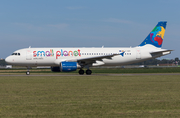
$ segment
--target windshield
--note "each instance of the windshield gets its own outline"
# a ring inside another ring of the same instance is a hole
[[[20,53],[13,53],[10,55],[16,55],[20,56]]]

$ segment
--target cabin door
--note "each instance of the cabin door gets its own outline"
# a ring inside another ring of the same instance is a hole
[[[30,50],[27,50],[26,53],[26,60],[32,60],[32,55],[33,55]]]
[[[141,50],[138,49],[136,52],[136,59],[141,59]]]

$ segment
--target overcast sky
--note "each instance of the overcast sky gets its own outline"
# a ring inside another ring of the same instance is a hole
[[[104,44],[104,47],[133,47],[139,45],[146,37],[149,33],[159,21],[167,21],[166,31],[162,48],[175,50],[169,55],[160,58],[166,58],[173,59],[180,56],[179,49],[180,51],[180,32],[179,28],[180,24],[180,0],[153,0],[149,1],[145,0],[0,0],[0,41],[1,39],[0,48],[0,58],[4,58],[6,57],[16,50],[23,48],[32,47],[100,47]]]

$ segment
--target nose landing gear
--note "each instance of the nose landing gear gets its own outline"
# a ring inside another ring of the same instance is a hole
[[[27,70],[26,75],[30,75],[30,72],[28,71]]]
[[[30,73],[29,69],[33,69],[31,67],[27,67],[27,70],[26,75],[30,75]]]

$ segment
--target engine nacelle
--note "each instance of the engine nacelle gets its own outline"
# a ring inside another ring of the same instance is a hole
[[[60,72],[60,67],[51,67],[51,71],[56,72]]]
[[[76,71],[76,69],[80,68],[79,64],[76,62],[61,62],[59,67],[51,67],[51,71],[56,72],[67,72]]]
[[[76,71],[76,70],[78,67],[78,66],[77,62],[61,62],[60,66],[60,70],[63,72],[67,72]]]

